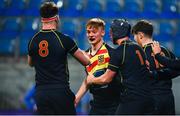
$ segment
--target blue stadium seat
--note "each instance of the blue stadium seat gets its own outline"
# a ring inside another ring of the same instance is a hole
[[[177,26],[177,30],[176,35],[180,35],[180,20],[178,20],[176,24]]]
[[[53,1],[56,5],[58,1],[61,1],[59,0],[50,0],[48,1]]]
[[[103,17],[121,17],[121,8],[122,10],[119,0],[107,0],[106,3],[106,8],[104,14],[103,12]]]
[[[57,3],[57,4],[59,8],[59,15],[62,16],[66,15],[65,12],[65,11],[67,8],[68,1],[66,0],[59,0]]]
[[[28,17],[30,18],[24,18],[24,21],[22,25],[22,31],[32,31],[33,32],[38,31],[39,27],[39,22],[40,22],[38,18],[34,18]]]
[[[5,17],[2,17],[0,23],[0,30],[1,32],[4,28],[4,24],[6,19]]]
[[[73,38],[74,39],[75,39],[79,30],[78,29],[78,22],[75,21],[77,20],[63,20],[62,22],[61,31],[66,34]]]
[[[161,11],[161,4],[159,3],[162,3],[158,0],[144,0],[144,2],[143,7],[144,5],[143,12],[141,14],[142,17],[145,18],[151,19],[155,19],[159,18]]]
[[[174,37],[176,31],[176,27],[175,26],[177,25],[173,25],[173,22],[166,21],[162,21],[161,23],[160,21],[159,34],[157,37],[157,40],[161,42],[161,43],[165,45],[171,43],[172,43],[172,41]]]
[[[180,21],[179,21],[175,24],[177,24],[177,31],[175,36],[173,40],[174,40],[174,47],[175,45],[174,51],[176,55],[180,58]]]
[[[5,19],[4,24],[3,28],[4,27],[3,31],[5,32],[3,33],[8,33],[6,34],[11,33],[18,33],[16,32],[20,31],[21,27],[21,19],[19,18],[8,18],[6,19]]]
[[[5,55],[12,55],[14,51],[13,51],[15,47],[15,40],[17,36],[17,33],[8,33],[0,32],[1,37],[0,40],[0,54]]]
[[[5,0],[0,0],[0,16],[4,16],[5,14],[4,13],[6,10],[7,5],[7,1]]]
[[[174,41],[175,45],[174,44],[175,48],[174,46],[174,52],[176,55],[177,56],[180,58],[180,33],[178,34],[177,34]]]
[[[83,16],[86,17],[97,17],[102,16],[103,10],[103,5],[101,1],[99,0],[88,0],[85,8],[83,12]]]
[[[89,47],[88,40],[86,34],[86,25],[87,21],[82,20],[81,22],[80,20],[80,25],[81,25],[79,33],[77,35],[77,39],[76,40],[78,45],[81,49],[85,50]]]
[[[27,48],[29,40],[33,37],[33,35],[39,31],[39,18],[35,18],[27,17],[28,18],[24,18],[24,21],[22,27],[21,32],[19,36],[20,40],[20,55],[26,55],[27,53],[28,48],[27,50]]]
[[[139,18],[140,17],[141,9],[142,9],[140,3],[139,4],[138,0],[125,0],[124,3],[125,1],[124,5],[122,13],[121,13],[123,18]]]
[[[177,0],[162,0],[162,9],[161,18],[178,18],[179,17],[178,10]]]
[[[3,7],[4,9],[6,5],[5,0],[1,0],[0,2],[0,6],[1,10]]]
[[[24,14],[26,16],[39,16],[40,14],[39,13],[39,9],[42,3],[42,0],[29,0],[28,4],[26,5],[29,6],[25,9]]]
[[[84,50],[88,49],[89,45],[88,40],[86,34],[86,30],[84,29],[78,34],[77,38],[77,42],[78,46],[79,47]]]
[[[29,32],[25,31],[25,32],[22,31],[19,36],[20,42],[19,46],[20,45],[19,47],[20,51],[20,55],[27,55],[28,51],[28,44],[30,40],[31,40],[35,33],[33,32]]]
[[[17,36],[21,26],[20,25],[20,19],[18,18],[5,18],[3,26],[3,28],[0,32],[1,37],[0,40],[0,47],[1,45],[0,49],[1,47],[0,52],[0,54],[8,55],[12,53],[14,48],[14,45],[13,40],[15,43],[14,39],[15,40]]]
[[[69,0],[67,1],[66,2],[66,7],[65,5],[63,16],[72,17],[76,16],[76,17],[81,15],[81,14],[83,10],[84,4],[82,0]],[[60,15],[61,17],[61,12]]]
[[[23,15],[24,10],[26,6],[26,2],[23,0],[10,0],[10,3],[8,7],[5,12],[5,16],[19,16]]]
[[[167,21],[164,21],[160,22],[160,33],[164,34],[168,34],[173,35],[175,31],[176,26],[175,28],[176,25],[173,25],[173,22]]]
[[[104,40],[105,42],[110,41],[110,26],[111,22],[109,20],[104,23],[106,23],[105,28],[105,33]]]

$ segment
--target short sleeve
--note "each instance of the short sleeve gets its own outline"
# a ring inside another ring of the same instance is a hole
[[[120,64],[121,66],[121,61],[122,61],[120,56],[122,55],[119,53],[122,53],[121,49],[119,48],[116,49],[111,51],[112,53],[112,57],[111,55],[110,61],[108,67],[108,69],[111,69],[113,71],[118,72],[119,68]]]
[[[68,36],[64,36],[66,37],[63,42],[63,39],[62,41],[65,48],[70,54],[74,54],[78,48],[78,47],[74,40]]]

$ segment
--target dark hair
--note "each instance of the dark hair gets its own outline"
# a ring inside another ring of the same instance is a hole
[[[153,26],[149,21],[145,20],[139,20],[141,21],[137,22],[138,23],[134,25],[132,29],[132,34],[137,34],[138,32],[142,32],[146,35],[150,37],[152,37],[153,31]]]
[[[88,26],[96,27],[94,28],[102,27],[102,29],[105,29],[105,23],[102,19],[98,18],[93,18],[89,20],[86,25],[86,29]]]
[[[46,18],[52,17],[58,14],[58,8],[54,2],[46,2],[42,4],[40,8],[40,13],[41,17]]]

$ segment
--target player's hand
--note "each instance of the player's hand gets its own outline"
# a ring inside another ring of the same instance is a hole
[[[152,45],[151,43],[151,45],[153,52],[155,55],[161,52],[161,50],[160,45],[158,41],[154,41]]]
[[[77,96],[75,96],[74,105],[75,107],[79,104],[80,100]]]
[[[88,75],[86,80],[88,85],[92,84],[93,83],[94,75],[90,74]]]

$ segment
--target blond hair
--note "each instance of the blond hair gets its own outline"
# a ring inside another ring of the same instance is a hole
[[[97,27],[102,27],[103,31],[105,28],[105,23],[102,19],[98,18],[93,18],[89,20],[86,25],[86,28],[90,26],[92,27],[99,28]]]

